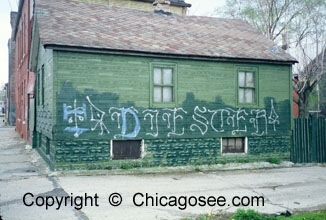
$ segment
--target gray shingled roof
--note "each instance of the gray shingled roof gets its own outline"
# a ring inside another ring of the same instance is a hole
[[[296,60],[285,52],[247,23],[243,21],[234,19],[224,19],[208,17],[172,15],[171,16],[150,12],[96,4],[82,3],[66,0],[38,0],[36,3],[37,22],[39,30],[41,42],[44,46],[50,45],[124,51],[158,54],[162,54],[217,58],[230,58],[263,60],[287,62],[296,62]]]

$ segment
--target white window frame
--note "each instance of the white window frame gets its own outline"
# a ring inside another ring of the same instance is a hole
[[[233,156],[231,155],[246,155],[248,152],[248,137],[223,137],[221,138],[220,139],[220,151],[222,156],[225,155],[225,156],[229,155]],[[223,153],[223,138],[225,139],[226,138],[245,138],[245,142],[244,151],[243,153]]]
[[[123,159],[126,160],[136,160],[143,159],[145,156],[146,155],[145,152],[144,139],[134,139],[136,140],[140,140],[141,142],[140,150],[141,150],[140,154],[140,158],[136,159]],[[111,139],[110,142],[110,157],[112,161],[114,157],[113,150],[113,141],[127,141],[132,139],[121,140]]]
[[[259,68],[256,66],[238,65],[236,65],[235,67],[235,71],[236,77],[235,75],[236,81],[235,80],[236,91],[235,95],[236,101],[236,105],[238,106],[251,107],[255,106],[259,106]],[[240,102],[239,94],[239,90],[241,86],[239,84],[239,72],[253,72],[254,76],[254,87],[252,87],[254,90],[254,102],[249,103],[245,102]]]
[[[153,62],[151,63],[150,64],[150,99],[149,101],[150,107],[164,108],[167,107],[176,107],[178,102],[178,93],[177,95],[178,87],[178,68],[176,63],[155,62]],[[173,85],[172,94],[172,98],[173,98],[172,102],[154,102],[154,85],[155,87],[154,80],[154,68],[163,68],[172,69]]]

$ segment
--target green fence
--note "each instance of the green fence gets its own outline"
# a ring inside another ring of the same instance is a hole
[[[294,119],[294,123],[293,138],[291,150],[291,161],[295,163],[308,163],[312,162],[325,163],[326,161],[326,119],[318,118],[313,116],[308,119],[300,118]]]

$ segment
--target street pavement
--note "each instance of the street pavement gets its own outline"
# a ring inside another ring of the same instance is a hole
[[[244,207],[257,210],[263,213],[272,214],[283,212],[287,210],[292,211],[326,209],[326,167],[321,165],[297,166],[286,168],[237,170],[229,171],[187,172],[183,173],[179,172],[150,174],[127,174],[119,175],[111,173],[104,175],[93,175],[97,172],[90,171],[81,173],[75,172],[60,173],[50,171],[35,150],[31,149],[17,134],[12,127],[5,127],[0,121],[0,215],[3,220],[66,219],[72,220],[76,219],[81,220],[87,219],[94,220],[125,220],[180,219],[210,213],[218,213],[233,212],[237,209],[231,201],[236,196],[243,198],[249,198],[262,196],[264,200],[264,206],[255,204]],[[207,205],[184,206],[185,197],[190,198],[189,202],[192,204],[201,197],[207,199],[209,196],[225,198],[224,206],[211,206]],[[163,201],[162,204],[145,206],[145,200],[146,193],[154,198],[154,204],[156,199]],[[164,206],[168,200],[173,206],[173,196],[180,200],[174,207]],[[86,192],[88,197],[86,206],[85,199],[81,209],[81,196],[85,196]],[[113,193],[119,193],[122,199],[115,197]],[[109,202],[113,204],[121,202],[119,206],[112,206]],[[48,207],[44,206],[47,198]],[[133,201],[134,196],[136,205]]]

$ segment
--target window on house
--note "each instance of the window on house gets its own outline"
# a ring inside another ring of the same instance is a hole
[[[239,71],[238,74],[238,102],[241,103],[255,103],[256,101],[256,97],[255,78],[255,72],[251,71]]]
[[[24,80],[23,83],[23,93],[22,91],[23,95],[22,97],[23,99],[23,120],[25,120],[26,119],[25,114],[25,105],[26,107],[25,99],[26,101],[25,97],[26,93],[25,94],[26,90],[26,80]]]
[[[41,82],[40,77],[40,70],[38,70],[37,73],[37,95],[36,93],[37,97],[36,95],[37,100],[37,104],[39,107],[40,103],[41,98],[40,97],[41,93],[40,95],[41,89],[41,85],[40,80]]]
[[[30,12],[29,10],[30,19],[32,19],[33,15],[34,4],[34,0],[30,0]]]
[[[18,51],[19,67],[20,67],[22,60],[22,46],[23,48],[22,39],[22,24],[21,22],[19,26],[20,28],[18,35],[18,45],[17,43]]]
[[[41,104],[44,105],[44,81],[45,75],[44,77],[45,74],[44,69],[44,65],[42,65],[42,69],[41,73],[42,71],[41,76],[41,94],[42,92],[41,99]]]
[[[174,96],[174,86],[173,68],[168,68],[154,67],[153,72],[153,101],[156,103],[174,102],[175,101]]]
[[[236,138],[222,138],[222,154],[233,153],[246,153],[246,138],[242,137],[238,137]]]
[[[46,138],[46,154],[49,155],[50,153],[50,140],[47,136]]]
[[[22,57],[24,60],[25,50],[25,16],[26,18],[25,14],[24,14],[22,22],[22,53],[23,57]]]
[[[141,157],[141,149],[142,141],[140,140],[113,140],[111,144],[112,150],[112,159],[137,159]]]

